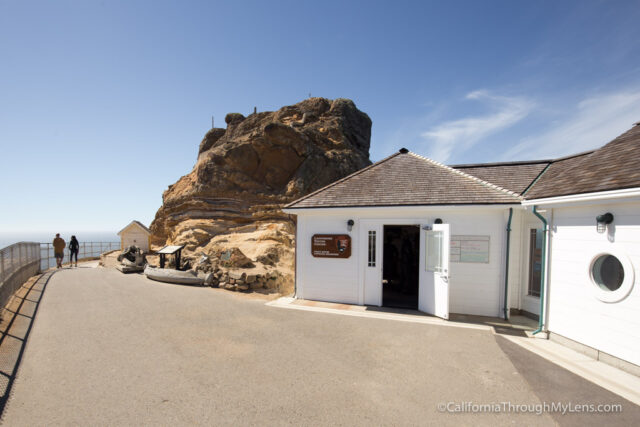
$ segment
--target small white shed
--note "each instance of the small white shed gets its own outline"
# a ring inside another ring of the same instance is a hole
[[[134,220],[119,232],[117,233],[121,239],[121,248],[123,249],[132,245],[136,246],[144,252],[150,252],[150,237],[151,233],[149,229],[139,221]]]

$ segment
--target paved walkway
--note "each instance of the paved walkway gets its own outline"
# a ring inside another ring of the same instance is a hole
[[[266,300],[216,289],[179,286],[149,281],[142,275],[125,276],[113,269],[83,268],[56,272],[45,287],[10,398],[3,414],[4,425],[182,425],[186,424],[263,425],[393,424],[398,425],[522,424],[527,425],[632,425],[640,419],[640,408],[484,329],[460,328],[275,308],[265,305]],[[449,413],[439,410],[439,406],[473,409],[467,402],[481,404],[509,402],[513,405],[534,405],[558,400],[567,403],[622,403],[622,414],[559,414]]]

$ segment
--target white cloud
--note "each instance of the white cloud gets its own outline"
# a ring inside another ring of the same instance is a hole
[[[421,134],[428,144],[428,157],[441,162],[447,162],[454,149],[458,152],[465,151],[474,146],[477,142],[490,135],[496,133],[509,127],[526,117],[533,107],[533,103],[523,97],[511,97],[495,95],[485,90],[479,90],[467,94],[465,98],[469,100],[483,101],[495,111],[490,114],[444,122]]]
[[[525,138],[512,148],[506,151],[503,160],[546,158],[553,158],[575,153],[602,146],[623,132],[627,130],[636,122],[640,120],[640,90],[635,89],[592,96],[584,99],[571,109],[572,113],[563,119],[561,123],[552,126],[536,136]]]

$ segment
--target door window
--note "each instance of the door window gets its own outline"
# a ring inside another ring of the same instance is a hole
[[[443,235],[443,231],[428,230],[430,231],[426,231],[425,247],[426,259],[426,270],[434,272],[442,272],[442,255]]]
[[[540,297],[541,282],[542,278],[541,274],[542,266],[542,241],[543,233],[541,229],[530,229],[530,236],[529,243],[530,241],[529,260],[529,272],[528,295],[536,297]]]

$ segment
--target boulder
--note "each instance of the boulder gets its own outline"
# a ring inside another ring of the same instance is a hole
[[[369,155],[371,119],[349,99],[310,98],[296,104],[283,107],[276,111],[250,114],[230,113],[225,117],[227,129],[215,128],[208,131],[199,145],[197,161],[192,171],[167,188],[163,195],[163,203],[150,226],[152,245],[185,244],[184,255],[204,253],[225,268],[240,269],[263,265],[270,266],[282,273],[283,281],[279,288],[293,290],[293,249],[295,245],[295,221],[281,210],[283,205],[329,184],[370,164]],[[199,271],[208,271],[208,267],[202,266]],[[215,271],[216,265],[212,265],[210,270]]]
[[[246,273],[245,273],[241,271],[229,271],[228,275],[229,277],[230,278],[236,280],[242,280],[246,277]]]

